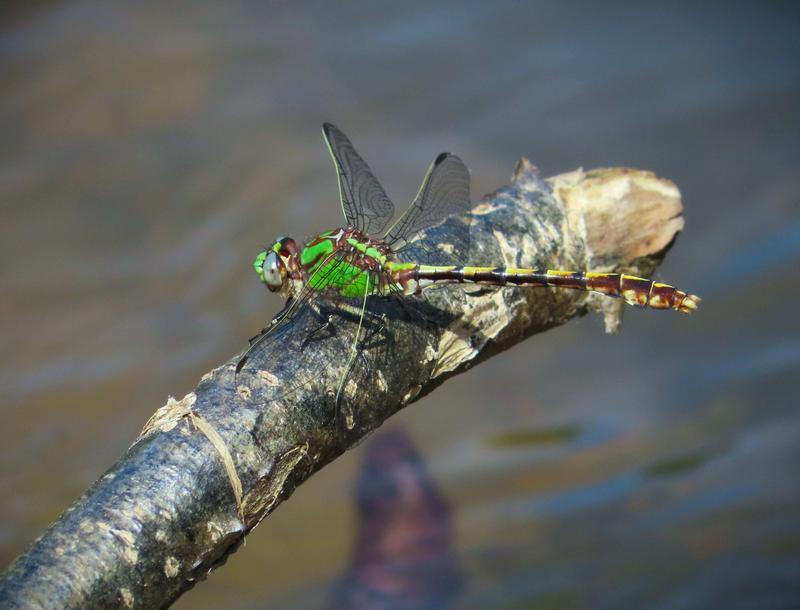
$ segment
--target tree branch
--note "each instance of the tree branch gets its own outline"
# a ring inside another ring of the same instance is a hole
[[[525,338],[593,310],[603,313],[608,332],[618,329],[622,301],[578,291],[542,289],[498,289],[452,287],[434,290],[418,303],[424,319],[391,311],[383,324],[389,339],[375,351],[389,356],[393,366],[376,366],[375,359],[345,383],[342,412],[338,414],[334,394],[348,360],[354,321],[343,321],[339,332],[310,342],[298,326],[252,360],[238,377],[233,373],[238,357],[204,375],[192,393],[159,409],[131,448],[10,567],[0,583],[0,605],[6,608],[116,607],[133,608],[165,607],[205,576],[240,545],[245,535],[314,473],[406,405],[435,388],[446,379]],[[679,191],[671,182],[656,178],[652,173],[625,169],[581,170],[542,181],[528,161],[521,159],[511,184],[483,199],[473,210],[472,264],[621,271],[650,276],[683,226]]]

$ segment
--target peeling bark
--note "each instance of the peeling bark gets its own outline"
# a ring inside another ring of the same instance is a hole
[[[172,399],[156,412],[130,450],[11,565],[0,583],[0,605],[5,608],[155,608],[167,606],[235,552],[245,535],[313,473],[330,462],[404,406],[435,389],[442,381],[534,334],[591,311],[601,312],[609,333],[618,329],[623,301],[578,291],[454,286],[432,291],[425,301],[435,323],[421,323],[407,318],[390,319],[392,360],[402,366],[385,367],[350,381],[344,388],[349,426],[335,425],[336,409],[331,390],[341,377],[348,354],[343,341],[323,338],[307,345],[291,332],[274,348],[248,364],[260,370],[243,381],[233,375],[238,356],[203,376],[195,390],[179,401]],[[473,208],[472,264],[626,272],[646,276],[652,274],[683,225],[680,195],[675,185],[648,172],[626,169],[580,170],[542,181],[527,159],[520,160],[511,184],[486,197]],[[291,392],[275,393],[281,387],[293,387]],[[285,357],[302,351],[302,358]]]

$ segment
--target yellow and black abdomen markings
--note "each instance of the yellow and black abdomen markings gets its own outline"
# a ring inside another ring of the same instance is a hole
[[[699,297],[681,291],[672,286],[625,274],[540,269],[489,267],[441,267],[420,265],[415,274],[419,288],[423,288],[428,284],[445,282],[474,283],[500,286],[557,287],[598,292],[610,296],[622,298],[631,305],[661,309],[672,309],[686,313],[694,311],[700,301]]]
[[[657,309],[672,309],[685,313],[690,313],[696,310],[701,300],[698,296],[686,293],[670,285],[630,275],[611,273],[585,273],[584,278],[586,289],[612,296],[622,297],[626,302],[632,305]]]
[[[551,270],[545,270],[496,267],[438,267],[421,265],[417,274],[417,278],[422,286],[435,282],[452,282],[475,283],[502,286],[508,285],[519,286],[554,286],[584,289],[583,273]]]

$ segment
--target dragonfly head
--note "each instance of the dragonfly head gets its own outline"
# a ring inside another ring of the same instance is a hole
[[[258,253],[253,262],[253,267],[260,279],[271,292],[278,292],[285,288],[287,279],[290,275],[289,270],[295,266],[295,258],[298,252],[296,244],[293,239],[286,237],[279,237],[271,247]]]

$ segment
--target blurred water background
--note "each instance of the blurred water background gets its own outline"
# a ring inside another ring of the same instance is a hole
[[[124,451],[156,407],[191,390],[204,372],[233,356],[281,305],[259,285],[249,265],[254,253],[278,233],[302,238],[340,223],[334,175],[318,127],[331,120],[348,133],[400,208],[413,196],[430,160],[443,149],[458,153],[471,167],[476,198],[507,182],[518,156],[527,154],[547,176],[580,167],[627,166],[649,169],[678,183],[684,198],[686,227],[660,271],[662,278],[705,297],[700,313],[692,317],[628,309],[620,336],[607,336],[594,315],[536,337],[449,382],[387,423],[402,433],[435,487],[432,520],[451,533],[437,539],[446,569],[433,608],[787,608],[800,606],[800,334],[797,321],[800,285],[800,13],[793,2],[639,3],[438,2],[370,3],[209,2],[127,3],[37,1],[2,5],[0,17],[0,559],[5,566]],[[176,608],[328,608],[344,603],[357,561],[356,473],[368,468],[378,435],[316,475],[256,531],[225,566],[178,601]]]

